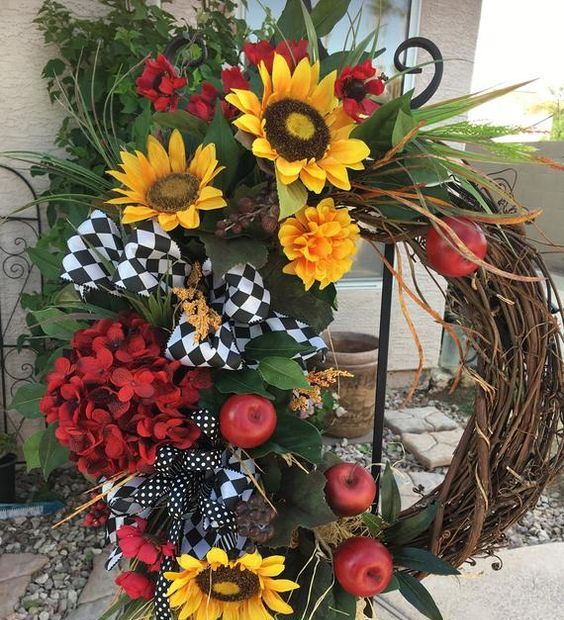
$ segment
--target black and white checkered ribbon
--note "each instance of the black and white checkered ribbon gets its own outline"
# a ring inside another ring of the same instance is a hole
[[[320,350],[326,349],[326,345],[309,325],[274,311],[271,307],[271,297],[258,270],[250,264],[236,265],[220,277],[213,275],[211,262],[207,259],[202,266],[209,304],[223,317],[220,327],[203,340],[195,341],[196,330],[183,313],[168,342],[166,356],[190,367],[211,367],[237,370],[243,367],[245,345],[252,339],[269,332],[285,332],[297,341],[312,346],[311,353],[295,355],[298,361],[303,362]],[[179,247],[155,220],[143,221],[124,242],[117,225],[102,211],[97,210],[77,228],[77,234],[68,240],[69,253],[64,257],[62,278],[73,283],[82,295],[89,288],[119,293],[125,290],[141,295],[149,295],[160,289],[166,293],[172,287],[183,288],[192,266],[182,258]]]
[[[202,559],[212,546],[219,546],[227,551],[243,549],[247,539],[238,535],[234,509],[239,501],[248,501],[254,489],[250,476],[259,478],[253,459],[244,459],[239,452],[232,454],[217,448],[218,429],[216,417],[207,410],[200,410],[191,416],[202,431],[203,436],[201,442],[206,448],[180,450],[171,446],[164,446],[159,449],[155,463],[155,474],[148,476],[137,476],[108,493],[108,502],[111,512],[106,528],[109,542],[116,543],[117,537],[116,533],[121,525],[135,523],[135,517],[147,518],[153,509],[166,503],[167,511],[171,519],[167,539],[182,553],[189,553]],[[166,592],[169,584],[164,577],[164,572],[174,570],[175,558],[164,557],[157,580],[155,595],[155,617],[161,620],[168,620],[171,616]],[[121,559],[121,553],[116,546],[105,566],[109,570]]]

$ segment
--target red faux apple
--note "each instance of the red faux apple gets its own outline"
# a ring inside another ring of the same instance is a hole
[[[392,579],[393,573],[393,558],[387,548],[380,542],[374,539],[366,537],[353,537],[340,544],[335,551],[333,557],[334,571],[337,580],[345,591],[359,597],[371,597],[384,591]]]
[[[219,418],[219,426],[222,436],[229,442],[238,447],[246,449],[253,448],[263,444],[273,435],[277,422],[276,411],[272,403],[266,398],[255,395],[247,394],[243,395],[234,395],[228,398],[221,408]]]
[[[435,228],[431,227],[426,236],[426,252],[429,265],[440,274],[447,277],[459,277],[469,275],[478,269],[479,265],[464,257],[456,247],[448,231],[442,230],[440,234]],[[468,249],[480,259],[485,257],[487,250],[487,241],[483,231],[479,225],[467,218],[446,217],[442,220],[450,227]]]
[[[362,466],[352,463],[338,463],[325,471],[327,482],[325,488],[326,499],[332,510],[339,516],[354,516],[366,511],[373,503],[376,493],[376,484],[371,474]]]

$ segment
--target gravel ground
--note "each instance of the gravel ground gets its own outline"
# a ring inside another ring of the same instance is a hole
[[[3,553],[28,552],[47,556],[49,561],[42,570],[35,574],[20,602],[20,607],[7,620],[60,620],[65,617],[66,613],[76,607],[78,598],[90,574],[93,557],[102,551],[104,540],[103,530],[83,527],[81,515],[55,529],[51,527],[75,507],[87,501],[88,497],[85,493],[90,487],[89,483],[70,466],[55,472],[51,492],[66,503],[65,510],[52,515],[8,520],[0,520],[0,548]],[[19,501],[29,501],[37,497],[43,486],[42,478],[36,471],[28,474],[20,471],[17,480]]]

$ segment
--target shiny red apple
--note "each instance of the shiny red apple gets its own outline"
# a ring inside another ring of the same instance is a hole
[[[368,510],[374,501],[376,493],[376,484],[371,474],[362,466],[352,463],[338,463],[325,471],[327,482],[325,488],[326,499],[332,510],[339,516],[352,516],[357,515]]]
[[[336,549],[333,556],[334,571],[337,580],[343,589],[354,596],[363,597],[375,596],[385,590],[393,577],[393,559],[391,554],[382,543],[374,539],[366,537],[353,537],[340,544]]]
[[[238,447],[246,449],[253,448],[263,444],[273,435],[277,422],[276,411],[272,403],[267,399],[256,395],[247,394],[243,395],[234,395],[228,398],[221,408],[219,418],[219,426],[222,436],[229,442]]]
[[[479,265],[463,256],[457,248],[448,232],[444,229],[439,232],[432,226],[426,236],[426,252],[429,265],[440,274],[447,277],[459,277],[469,275],[478,269]],[[450,227],[468,249],[480,259],[485,257],[487,250],[487,241],[483,231],[478,224],[466,218],[460,217],[446,217],[442,220]]]

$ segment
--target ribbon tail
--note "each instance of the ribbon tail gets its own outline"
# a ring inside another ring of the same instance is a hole
[[[164,573],[175,569],[175,558],[166,556],[163,560],[156,583],[154,602],[154,620],[172,620],[173,618],[168,598],[166,594],[171,583],[165,578]],[[174,519],[169,530],[168,539],[175,547],[178,550],[184,523],[182,519]]]

